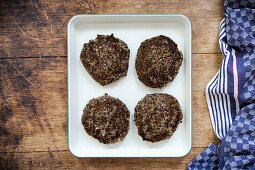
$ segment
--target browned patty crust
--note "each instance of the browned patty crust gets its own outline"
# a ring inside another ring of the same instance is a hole
[[[138,133],[144,141],[155,142],[161,141],[170,138],[176,130],[179,123],[181,123],[183,116],[181,108],[176,98],[168,94],[162,93],[157,93],[153,94],[147,94],[143,99],[139,101],[135,108],[134,121],[138,129]]]
[[[175,78],[182,63],[183,57],[182,53],[178,49],[177,44],[173,40],[166,36],[161,35],[146,40],[142,42],[138,50],[137,55],[136,61],[135,65],[137,74],[140,81],[144,83],[147,86],[153,88],[161,88],[165,86]]]
[[[129,129],[129,125],[130,113],[128,109],[124,103],[118,99],[105,94],[105,95],[100,97],[91,99],[85,107],[83,111],[82,123],[87,134],[95,138],[101,143],[107,144],[111,144],[117,142],[122,141],[127,134]]]
[[[127,44],[123,41],[115,37],[111,34],[112,35],[97,35],[97,38],[95,40],[91,40],[87,43],[85,43],[82,49],[80,57],[81,61],[85,68],[92,78],[98,82],[103,86],[111,83],[127,75],[128,68],[129,62],[130,51],[128,48]]]

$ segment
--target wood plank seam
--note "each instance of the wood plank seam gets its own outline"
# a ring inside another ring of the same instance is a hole
[[[0,60],[9,60],[14,59],[12,60],[17,59],[32,59],[47,58],[67,58],[67,56],[32,56],[28,57],[8,57],[0,58]]]
[[[67,56],[35,56],[25,57],[19,56],[21,57],[6,57],[0,58],[0,60],[4,60],[8,59],[6,60],[11,59],[23,59],[21,58],[27,59],[31,59],[36,58],[34,59],[39,58],[59,58],[57,57],[62,58],[67,58]],[[213,54],[218,55],[223,54],[221,53],[192,53],[192,55],[209,55]]]
[[[18,151],[4,152],[0,152],[0,154],[15,153],[37,153],[46,152],[50,152],[47,150],[40,150],[36,151]],[[70,150],[49,150],[52,152],[65,152]],[[192,149],[202,149],[207,147],[192,147]]]

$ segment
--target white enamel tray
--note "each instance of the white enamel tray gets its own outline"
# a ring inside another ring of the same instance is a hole
[[[192,75],[192,30],[191,23],[188,18],[183,15],[76,15],[70,19],[67,28],[68,74],[68,112],[69,116],[68,129],[69,149],[76,157],[181,157],[187,155],[191,149],[192,145]],[[141,42],[156,35],[166,35],[175,41],[184,55],[184,59],[178,74],[175,79],[164,88],[160,89],[154,89],[147,87],[138,80],[135,69],[135,60],[137,51]],[[128,73],[126,77],[122,78],[116,82],[106,86],[102,86],[91,78],[84,68],[80,60],[80,53],[84,43],[96,38],[97,34],[112,34],[126,42],[130,50],[130,56]],[[147,94],[158,92],[167,93],[176,97],[180,104],[184,115],[183,120],[171,138],[157,143],[144,142],[137,132],[137,129],[133,121],[134,115],[134,109],[138,101],[142,99]],[[114,144],[108,145],[101,144],[95,139],[86,134],[81,123],[81,117],[83,113],[83,109],[90,99],[104,95],[105,92],[112,96],[118,98],[126,104],[130,111],[130,129],[128,134],[123,141]]]

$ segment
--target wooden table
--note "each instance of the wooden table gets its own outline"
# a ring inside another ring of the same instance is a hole
[[[14,2],[0,1],[0,129],[0,168],[32,168],[36,169],[45,167],[53,169],[57,168],[116,169],[185,169],[190,161],[197,155],[211,142],[220,143],[213,132],[206,101],[205,90],[206,85],[220,67],[222,58],[218,43],[219,24],[223,16],[223,0],[124,0],[120,2],[116,0],[85,0],[69,1],[47,0]],[[67,23],[72,16],[78,14],[160,14],[183,14],[189,17],[193,25],[193,108],[193,147],[190,153],[182,158],[89,158],[79,159],[72,155],[68,150],[67,73],[66,29]]]

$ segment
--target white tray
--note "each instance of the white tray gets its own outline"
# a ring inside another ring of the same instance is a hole
[[[191,23],[188,18],[183,15],[76,15],[70,19],[67,30],[68,70],[68,95],[69,129],[68,133],[69,147],[70,151],[77,157],[182,157],[190,152],[192,145],[192,84],[191,76],[192,66],[192,30]],[[164,88],[160,89],[154,89],[147,87],[138,80],[135,69],[135,61],[137,50],[141,42],[156,35],[164,35],[168,36],[178,44],[178,48],[183,52],[184,58],[182,65],[176,78]],[[111,34],[111,33],[127,43],[130,50],[130,56],[128,73],[126,77],[122,78],[116,82],[106,86],[102,86],[91,78],[84,68],[80,60],[80,54],[83,44],[91,39],[95,39],[98,34]],[[142,99],[146,94],[160,92],[171,94],[177,98],[183,111],[183,120],[171,138],[162,142],[154,143],[144,142],[137,132],[137,129],[133,121],[134,115],[134,109],[138,101]],[[130,129],[128,134],[123,141],[114,144],[108,145],[101,144],[95,139],[86,134],[81,123],[81,117],[83,113],[83,109],[90,99],[104,95],[104,92],[123,101],[130,110]]]

